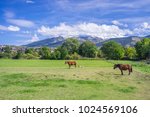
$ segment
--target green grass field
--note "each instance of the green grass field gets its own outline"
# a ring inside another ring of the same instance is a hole
[[[68,66],[64,64],[64,60],[6,60],[0,59],[0,99],[3,100],[45,100],[58,100],[56,99],[65,100],[102,100],[106,99],[111,100],[125,99],[130,100],[150,99],[150,65],[145,65],[147,64],[141,62],[121,61],[92,60],[78,60],[77,62],[80,67],[68,69]],[[112,65],[115,63],[129,63],[133,65],[133,73],[129,76],[127,71],[125,71],[123,77],[118,69],[114,70]]]

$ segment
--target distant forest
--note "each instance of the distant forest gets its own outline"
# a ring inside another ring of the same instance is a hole
[[[29,48],[22,47],[2,46],[0,48],[0,58],[15,59],[42,59],[61,60],[68,60],[87,59],[92,58],[97,59],[101,58],[117,60],[123,59],[130,60],[145,60],[150,59],[150,38],[145,38],[142,40],[137,42],[134,47],[124,47],[118,43],[114,41],[110,41],[105,43],[100,47],[97,47],[94,43],[90,41],[86,41],[82,43],[81,43],[76,39],[72,38],[68,38],[62,45],[54,49],[49,48],[49,47]]]

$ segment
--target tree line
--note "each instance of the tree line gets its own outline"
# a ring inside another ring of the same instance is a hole
[[[124,47],[118,43],[114,41],[109,41],[103,44],[102,47],[97,47],[93,42],[89,41],[85,41],[81,43],[76,39],[72,38],[69,38],[65,40],[65,41],[62,45],[54,49],[48,48],[50,47],[31,48],[27,48],[24,50],[18,49],[14,51],[13,51],[11,46],[7,46],[3,47],[3,49],[0,53],[0,58],[4,58],[21,59],[51,59],[56,60],[71,59],[78,60],[76,59],[91,58],[102,58],[118,60],[121,59],[145,59],[150,59],[150,38],[141,39],[143,40],[137,42],[134,47]]]

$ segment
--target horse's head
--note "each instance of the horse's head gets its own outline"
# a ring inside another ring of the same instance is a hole
[[[119,64],[115,64],[114,67],[115,70],[117,68]]]

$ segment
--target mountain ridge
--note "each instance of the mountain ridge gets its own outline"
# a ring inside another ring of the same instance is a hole
[[[80,43],[81,41],[81,43],[87,40],[91,41],[97,45],[98,46],[102,46],[103,43],[110,41],[114,41],[121,44],[121,45],[126,46],[134,46],[137,41],[139,41],[144,38],[149,38],[150,36],[150,35],[144,37],[134,36],[125,37],[115,38],[111,38],[106,40],[105,38],[105,40],[101,38],[97,37],[87,36],[71,37],[69,38],[75,38],[79,40]],[[61,44],[67,39],[61,36],[57,37],[55,37],[49,38],[34,42],[30,43],[26,45],[22,45],[24,46],[29,47],[36,47],[47,46],[53,48],[55,48],[61,45]]]

